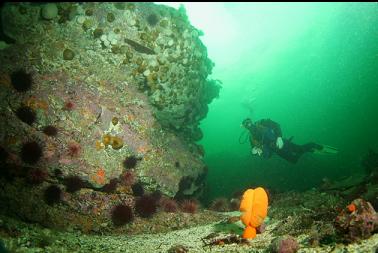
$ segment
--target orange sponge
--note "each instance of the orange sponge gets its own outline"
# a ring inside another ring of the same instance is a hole
[[[267,194],[263,188],[259,187],[255,189],[249,189],[244,192],[241,202],[240,207],[240,211],[243,213],[240,218],[243,223],[246,227],[243,234],[243,238],[248,239],[253,239],[256,235],[256,228],[262,224],[264,220],[267,215],[268,203],[268,198]]]

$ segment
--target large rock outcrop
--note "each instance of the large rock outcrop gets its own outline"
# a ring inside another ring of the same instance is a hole
[[[182,198],[201,193],[207,169],[202,161],[203,151],[195,142],[203,136],[197,124],[206,116],[208,104],[217,96],[220,88],[218,81],[207,79],[214,64],[207,58],[206,48],[199,39],[200,31],[191,26],[183,9],[178,10],[150,3],[80,3],[41,4],[19,3],[5,5],[2,11],[3,31],[17,42],[0,51],[1,66],[0,81],[0,138],[2,174],[0,196],[1,202],[7,205],[9,212],[15,212],[26,219],[51,224],[58,220],[51,217],[72,217],[72,211],[97,206],[96,217],[107,218],[112,205],[117,202],[133,202],[132,183],[137,183],[150,193],[157,190],[170,197]],[[51,207],[41,200],[48,198],[46,190],[49,185],[55,185],[63,190],[65,207],[57,205]],[[76,217],[65,221],[76,222]],[[84,189],[74,192],[75,187]]]

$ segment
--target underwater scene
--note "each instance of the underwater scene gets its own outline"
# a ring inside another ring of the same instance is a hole
[[[198,3],[182,2],[7,2],[0,4],[0,253],[74,252],[107,253],[117,252],[174,253],[200,252],[323,253],[378,252],[378,52],[378,3]]]

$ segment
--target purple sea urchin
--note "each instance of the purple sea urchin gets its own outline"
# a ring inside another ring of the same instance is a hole
[[[198,202],[192,199],[185,199],[181,204],[181,210],[186,213],[190,213],[193,214],[197,212],[198,206]]]
[[[31,125],[35,122],[36,118],[36,114],[34,110],[31,107],[27,106],[21,106],[21,107],[17,109],[16,114],[19,119],[29,125]]]
[[[45,126],[43,129],[43,133],[49,136],[56,136],[58,133],[58,129],[55,127],[51,125],[47,125],[49,126]]]
[[[31,164],[34,164],[38,162],[42,156],[43,153],[42,148],[38,143],[37,141],[31,141],[23,144],[22,146],[20,155],[23,162]]]
[[[118,204],[120,205],[115,206],[112,210],[111,216],[113,223],[115,226],[119,226],[123,225],[132,221],[133,217],[132,209],[128,206],[122,204]]]
[[[135,203],[135,209],[136,211],[141,217],[146,218],[151,217],[155,212],[156,214],[157,207],[157,203],[154,197],[153,197],[149,195],[144,195],[137,199]]]
[[[66,187],[66,191],[72,193],[73,193],[80,190],[81,188],[85,187],[85,182],[78,176],[70,176],[64,179],[64,184]]]
[[[52,205],[60,202],[62,198],[62,191],[58,186],[54,185],[50,185],[50,186],[46,188],[44,194],[44,198],[45,202],[49,205]]]
[[[130,169],[135,168],[139,159],[136,157],[134,156],[130,156],[128,157],[124,160],[123,164],[126,169]]]
[[[79,144],[75,142],[72,142],[68,144],[68,153],[71,157],[75,157],[79,156],[81,149],[80,145]]]
[[[299,247],[299,245],[295,238],[291,236],[280,236],[282,237],[278,237],[273,240],[272,241],[270,247],[270,252],[277,253],[294,253],[298,251]]]
[[[162,197],[159,202],[159,205],[162,210],[166,212],[177,212],[178,208],[178,206],[177,202],[173,199],[168,198],[164,197]]]
[[[31,89],[33,83],[32,76],[31,74],[26,72],[26,71],[21,69],[21,70],[14,71],[10,76],[12,85],[16,91],[17,90],[19,92],[25,92]]]

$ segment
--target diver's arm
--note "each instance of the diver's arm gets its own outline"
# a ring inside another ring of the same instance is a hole
[[[257,155],[261,156],[262,152],[262,149],[256,145],[254,145],[254,141],[252,136],[250,136],[250,140],[251,150],[252,155]]]
[[[273,130],[276,137],[276,141],[275,142],[276,146],[278,149],[282,149],[284,144],[282,137],[282,132],[279,124],[269,119],[267,119],[263,122],[265,126]]]

